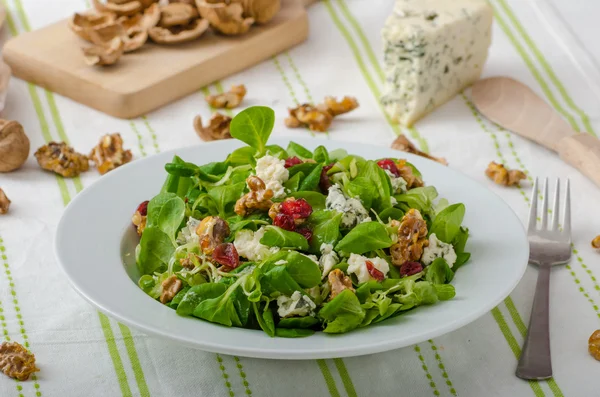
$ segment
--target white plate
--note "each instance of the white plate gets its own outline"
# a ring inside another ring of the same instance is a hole
[[[420,169],[427,184],[435,186],[441,195],[451,202],[463,202],[466,206],[465,224],[472,232],[466,248],[472,253],[471,260],[458,271],[453,282],[458,295],[452,300],[417,309],[375,325],[340,335],[315,334],[304,339],[271,338],[261,331],[225,327],[190,317],[180,317],[171,309],[153,300],[138,288],[133,249],[137,241],[130,220],[139,203],[152,197],[158,193],[166,176],[164,166],[176,153],[187,161],[200,164],[222,160],[242,143],[231,140],[184,148],[135,161],[104,176],[77,196],[67,208],[58,226],[55,244],[56,255],[67,276],[78,293],[104,313],[145,333],[166,338],[208,351],[251,357],[285,359],[308,359],[353,356],[380,352],[415,344],[457,329],[482,316],[498,304],[511,292],[523,275],[528,261],[528,245],[523,226],[510,208],[495,194],[457,171],[426,159],[377,146],[310,139],[293,139],[311,150],[321,143],[329,149],[344,148],[350,153],[372,159],[386,157],[406,157]],[[272,139],[270,143],[287,146],[288,140]]]

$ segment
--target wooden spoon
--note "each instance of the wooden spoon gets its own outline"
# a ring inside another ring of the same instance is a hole
[[[513,79],[506,77],[494,77],[481,80],[475,83],[472,88],[472,98],[477,109],[486,117],[497,124],[520,135],[536,142],[558,153],[563,160],[576,168],[600,187],[600,140],[589,134],[576,132],[552,108],[527,86]]]

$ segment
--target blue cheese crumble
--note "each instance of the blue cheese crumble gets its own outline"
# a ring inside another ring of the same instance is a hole
[[[334,184],[329,188],[326,200],[326,209],[339,211],[343,214],[341,222],[341,226],[345,228],[350,228],[354,227],[359,223],[371,221],[368,212],[364,207],[359,199],[355,198],[347,198],[338,184]]]
[[[255,232],[245,229],[238,231],[235,236],[234,245],[239,255],[248,259],[248,260],[257,262],[265,259],[269,256],[279,251],[279,247],[269,247],[260,243],[261,238],[264,236],[265,228],[261,228]]]
[[[365,261],[370,261],[373,265],[373,267],[382,272],[384,276],[387,276],[389,269],[389,265],[385,259],[378,257],[370,258],[360,255],[352,253],[348,261],[348,274],[355,274],[357,278],[359,284],[372,280],[376,280],[370,275]]]
[[[285,168],[285,161],[270,155],[266,155],[257,160],[255,170],[256,174],[265,184],[267,189],[271,189],[274,194],[274,198],[281,198],[285,196],[285,190],[283,185],[289,178],[289,172],[287,168]]]
[[[316,305],[307,295],[303,295],[298,291],[296,291],[289,297],[282,295],[277,298],[277,307],[278,305],[277,313],[282,318],[296,316],[306,316],[312,313],[316,309]]]
[[[493,17],[493,11],[490,5],[484,0],[396,0],[393,14],[389,16],[382,31],[384,46],[384,71],[386,78],[381,102],[389,116],[395,121],[409,126],[425,115],[452,98],[479,78],[488,55],[488,49],[491,43],[491,29]]]
[[[337,254],[333,249],[333,244],[322,243],[320,247],[321,256],[319,260],[319,264],[322,270],[322,278],[324,279],[329,273],[335,265],[339,263],[339,258]]]
[[[423,253],[421,258],[421,262],[426,266],[432,263],[435,259],[440,257],[446,260],[450,268],[452,268],[457,259],[457,256],[452,245],[441,241],[438,239],[435,233],[432,233],[429,238],[429,245],[423,249]]]

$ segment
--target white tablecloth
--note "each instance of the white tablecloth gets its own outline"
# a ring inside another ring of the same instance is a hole
[[[531,266],[514,292],[499,306],[470,325],[442,337],[399,350],[356,358],[292,362],[252,359],[205,353],[147,336],[101,315],[72,290],[55,260],[52,245],[56,225],[67,202],[100,177],[96,171],[87,172],[78,180],[64,180],[39,170],[33,155],[19,172],[0,174],[0,185],[13,201],[9,215],[0,217],[0,326],[3,338],[25,343],[35,354],[41,371],[28,382],[16,382],[0,375],[0,396],[393,396],[594,396],[600,394],[600,365],[587,352],[587,337],[600,326],[600,254],[590,247],[591,238],[600,233],[600,190],[551,152],[495,127],[470,110],[469,90],[417,124],[415,131],[406,133],[431,154],[445,157],[452,167],[485,184],[504,199],[525,222],[532,176],[568,177],[572,180],[574,254],[570,265],[552,270],[551,324],[554,380],[528,383],[513,376],[526,330],[537,272]],[[319,101],[326,95],[356,95],[361,108],[335,121],[329,135],[316,137],[389,145],[396,133],[386,120],[376,99],[383,84],[380,69],[382,46],[378,33],[392,6],[392,1],[336,0],[314,4],[309,10],[310,37],[304,44],[219,83],[224,87],[243,82],[249,90],[244,106],[261,104],[273,107],[278,117],[274,134],[295,137],[309,134],[301,130],[287,130],[282,123],[287,108],[296,102]],[[582,41],[571,17],[563,19],[556,10],[576,2],[556,1],[490,0],[496,12],[493,43],[484,75],[509,75],[526,83],[556,107],[578,129],[600,134],[600,81],[593,62],[599,55],[586,52],[598,39]],[[200,142],[191,125],[196,113],[207,119],[211,113],[200,92],[133,121],[112,118],[20,80],[12,79],[7,106],[0,117],[22,122],[35,150],[49,140],[68,141],[79,151],[87,152],[103,133],[120,132],[137,158]],[[11,12],[3,33],[4,38],[43,26],[87,7],[85,0],[2,0]],[[527,171],[529,181],[520,188],[504,188],[493,184],[483,175],[487,164],[493,160]],[[598,33],[596,18],[587,19],[591,29]],[[586,2],[598,9],[595,0],[577,0],[578,4]],[[206,88],[216,93],[217,84]]]

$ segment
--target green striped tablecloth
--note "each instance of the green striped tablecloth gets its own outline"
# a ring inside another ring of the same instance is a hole
[[[407,131],[389,123],[377,101],[383,84],[379,31],[393,4],[389,0],[328,0],[310,7],[311,38],[304,44],[153,113],[131,121],[114,119],[20,80],[11,81],[8,104],[1,118],[21,120],[34,149],[51,140],[67,141],[82,152],[93,146],[101,134],[119,131],[137,158],[200,142],[192,129],[192,119],[197,113],[208,119],[211,112],[202,97],[209,92],[219,92],[233,84],[245,83],[249,92],[245,105],[264,104],[274,107],[278,116],[275,135],[297,136],[309,133],[282,127],[286,108],[296,103],[319,101],[326,95],[354,95],[362,107],[335,123],[329,134],[318,135],[319,139],[336,139],[389,145],[397,133],[405,132],[424,150],[446,158],[453,167],[484,183],[504,198],[524,221],[528,212],[530,183],[518,189],[506,189],[490,184],[482,172],[492,159],[525,171],[530,182],[533,176],[571,177],[574,196],[574,255],[570,265],[554,270],[552,285],[552,343],[555,379],[545,382],[524,382],[513,375],[526,330],[537,270],[530,268],[515,291],[496,308],[472,324],[450,334],[399,350],[356,358],[286,362],[243,358],[196,351],[144,335],[97,312],[73,291],[54,260],[52,244],[55,227],[64,208],[74,196],[99,177],[95,170],[69,181],[40,171],[32,157],[19,172],[0,175],[0,185],[13,201],[10,214],[0,218],[0,326],[3,339],[21,342],[36,354],[41,371],[27,383],[0,377],[0,396],[333,396],[595,396],[600,394],[600,365],[587,354],[587,338],[600,324],[599,254],[590,248],[589,241],[600,232],[599,190],[552,154],[483,120],[474,110],[467,91]],[[595,134],[600,130],[598,87],[573,55],[581,50],[539,11],[540,1],[490,0],[496,14],[492,48],[485,75],[510,75],[528,84],[557,109],[575,129]],[[45,25],[87,7],[86,0],[1,0],[10,12],[3,36],[17,35]]]

